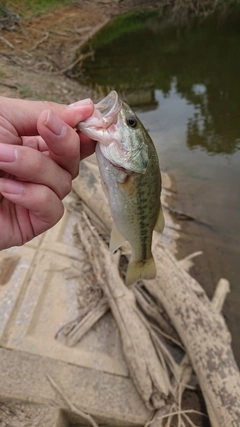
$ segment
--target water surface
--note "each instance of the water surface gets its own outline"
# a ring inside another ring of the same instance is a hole
[[[80,80],[98,89],[104,95],[114,88],[133,107],[153,138],[159,155],[161,168],[174,176],[178,187],[178,208],[195,217],[199,222],[184,225],[184,231],[178,245],[185,253],[200,249],[204,252],[192,271],[211,297],[218,280],[222,277],[229,279],[232,291],[226,302],[224,312],[233,336],[235,353],[240,364],[240,346],[238,342],[240,323],[240,132],[240,23],[232,20],[225,21],[215,18],[189,26],[168,26],[156,13],[124,16],[114,20],[102,30],[84,47],[84,51],[92,51],[92,57],[85,60],[80,72]]]

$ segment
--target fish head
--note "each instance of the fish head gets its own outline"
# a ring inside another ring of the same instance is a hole
[[[145,173],[148,165],[148,146],[147,142],[150,137],[141,122],[133,111],[127,104],[120,100],[116,91],[111,91],[108,95],[97,104],[95,106],[94,112],[92,116],[84,122],[78,124],[78,129],[91,138],[99,142],[102,154],[115,166],[132,172],[141,173]]]

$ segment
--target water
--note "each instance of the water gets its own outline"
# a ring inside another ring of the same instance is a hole
[[[233,335],[233,346],[237,359],[240,365],[240,345],[238,341],[240,322],[240,189],[240,24],[230,19],[225,22],[214,17],[202,23],[189,26],[170,27],[154,12],[147,14],[124,16],[113,21],[101,31],[85,46],[84,51],[93,51],[92,57],[85,60],[83,64],[84,73],[80,72],[80,80],[98,89],[104,95],[114,88],[135,110],[154,140],[159,156],[161,167],[175,177],[178,188],[178,196],[177,207],[197,219],[197,223],[184,224],[184,231],[179,242],[179,249],[186,254],[200,249],[205,253],[197,261],[192,271],[211,297],[218,280],[223,276],[231,282],[231,292],[225,305],[224,314]]]

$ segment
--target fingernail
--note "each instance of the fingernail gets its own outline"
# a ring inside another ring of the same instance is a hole
[[[13,146],[9,144],[0,143],[0,162],[14,162],[18,157],[18,153],[17,149]]]
[[[14,194],[20,194],[23,192],[24,188],[24,184],[21,182],[3,178],[1,178],[0,181],[0,192],[4,192]]]
[[[90,105],[92,104],[92,100],[89,98],[81,100],[80,100],[76,102],[72,103],[67,106],[71,107],[77,107],[81,106]]]
[[[59,136],[63,136],[66,131],[66,126],[62,120],[49,109],[48,111],[46,120],[44,121],[44,125],[52,132],[56,135]]]

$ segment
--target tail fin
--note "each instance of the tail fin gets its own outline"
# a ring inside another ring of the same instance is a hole
[[[126,285],[129,285],[135,282],[140,279],[152,279],[156,277],[156,267],[155,262],[152,256],[146,260],[134,261],[130,261],[128,267],[126,277]]]

